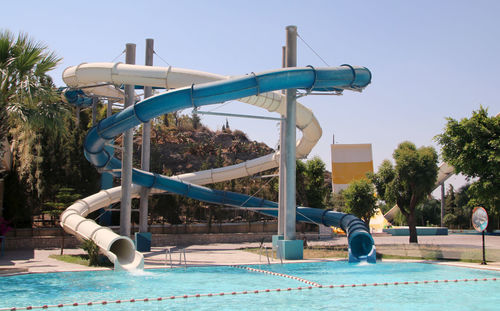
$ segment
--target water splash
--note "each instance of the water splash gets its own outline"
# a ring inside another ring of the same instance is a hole
[[[135,269],[133,270],[126,271],[131,275],[134,276],[154,276],[155,274],[153,272],[147,271],[140,269]]]

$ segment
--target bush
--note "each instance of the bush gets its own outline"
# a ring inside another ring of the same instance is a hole
[[[99,264],[99,248],[97,244],[94,241],[90,240],[85,240],[80,247],[81,248],[87,252],[89,259],[89,266],[98,266]]]

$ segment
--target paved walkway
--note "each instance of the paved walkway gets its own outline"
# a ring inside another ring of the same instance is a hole
[[[5,251],[4,257],[0,257],[0,274],[27,272],[35,273],[42,272],[97,270],[105,270],[109,268],[86,267],[78,264],[72,264],[49,258],[50,254],[59,254],[59,249],[25,250]],[[193,245],[185,248],[187,266],[200,265],[221,265],[244,264],[267,264],[266,254],[260,255],[243,251],[240,248],[253,247],[258,247],[260,243],[245,243],[243,244],[225,244]],[[184,253],[173,246],[153,247],[151,252],[144,253],[145,268],[157,268],[170,267],[170,256],[167,256],[166,249],[172,249],[172,266],[184,266]],[[481,235],[450,235],[448,236],[419,236],[419,244],[459,247],[481,248]],[[374,235],[375,245],[408,244],[408,237],[378,236]],[[336,237],[326,241],[309,241],[308,245],[347,245],[346,237]],[[480,268],[500,270],[500,262],[490,263],[486,266],[473,263],[452,262],[448,264]],[[500,249],[500,236],[486,236],[486,249]],[[82,249],[65,249],[64,254],[85,254]],[[264,243],[265,246],[270,247],[270,243]],[[272,263],[279,263],[275,259]]]

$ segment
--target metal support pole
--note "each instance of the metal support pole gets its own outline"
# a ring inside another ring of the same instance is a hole
[[[280,155],[279,178],[279,199],[278,203],[279,207],[278,212],[278,236],[284,235],[285,215],[285,192],[286,194],[285,185],[285,178],[286,180],[285,171],[285,156],[284,145],[286,134],[286,119],[282,116],[283,118],[280,122]],[[282,48],[282,68],[286,67],[286,48],[284,45]]]
[[[92,97],[92,126],[94,126],[96,125],[97,117],[97,105],[98,101],[97,97]]]
[[[296,236],[296,128],[296,89],[287,89],[286,94],[286,132],[284,153],[285,157],[286,193],[286,205],[284,239],[287,240],[295,240]],[[287,34],[286,41],[286,67],[296,67],[297,59],[297,26],[287,26],[286,29]]]
[[[124,132],[123,137],[122,165],[121,180],[122,194],[121,198],[120,221],[120,235],[127,236],[131,235],[131,196],[132,174],[132,162],[133,140],[133,129],[129,129]],[[126,108],[134,104],[135,96],[134,85],[127,84],[125,87],[125,103],[124,107]],[[136,52],[136,45],[129,42],[126,46],[126,64],[135,64]]]
[[[107,104],[107,106],[106,117],[110,117],[112,114],[112,101],[108,99]]]
[[[444,181],[441,185],[441,207],[440,222],[440,226],[443,227],[444,225],[445,207],[445,188]]]
[[[142,134],[142,138],[141,169],[145,171],[150,171],[150,151],[151,129],[151,120],[143,124]],[[141,192],[139,212],[140,213],[139,220],[139,232],[148,232],[148,201],[150,189],[146,187],[142,187]],[[146,39],[146,45],[145,66],[153,66],[154,43],[154,39]],[[152,97],[152,87],[146,86],[144,88],[144,98]]]
[[[80,121],[80,110],[81,110],[79,106],[77,106],[76,109],[76,125],[78,128]]]
[[[482,251],[483,259],[481,263],[481,265],[487,265],[485,255],[485,231],[486,229],[482,231]]]

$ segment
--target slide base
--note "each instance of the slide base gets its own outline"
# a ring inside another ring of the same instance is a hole
[[[135,235],[135,242],[136,250],[140,252],[149,252],[151,251],[151,247],[152,235],[150,232],[145,232],[139,233],[141,232],[136,232]]]
[[[303,240],[279,240],[278,243],[278,252],[282,255],[282,259],[291,260],[302,260],[303,258]]]
[[[283,235],[273,235],[272,238],[272,246],[273,250],[276,249],[277,249],[278,245],[278,241],[285,239]]]

